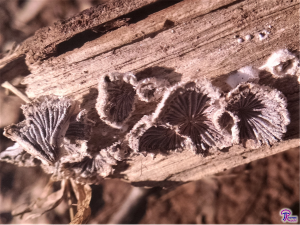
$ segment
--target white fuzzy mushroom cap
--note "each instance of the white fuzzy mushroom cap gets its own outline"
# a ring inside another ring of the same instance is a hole
[[[299,59],[293,54],[286,49],[282,49],[275,52],[269,57],[267,61],[264,65],[260,67],[260,69],[265,70],[266,70],[274,75],[274,77],[282,77],[288,75],[298,75],[299,77]]]
[[[257,83],[259,79],[259,71],[258,69],[251,66],[246,66],[233,73],[226,79],[226,83],[232,88],[234,88],[240,84],[241,83],[246,82],[250,82]]]

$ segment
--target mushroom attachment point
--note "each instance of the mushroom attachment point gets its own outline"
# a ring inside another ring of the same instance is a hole
[[[225,111],[233,117],[234,123],[232,129],[233,139],[233,143],[242,143],[245,145],[248,140],[252,140],[248,143],[254,148],[258,147],[262,144],[266,144],[270,145],[282,139],[283,135],[286,131],[286,126],[290,123],[288,110],[286,109],[287,105],[285,96],[279,91],[266,86],[262,86],[251,83],[244,83],[246,84],[241,84],[227,94],[226,99]]]
[[[170,87],[170,85],[168,81],[164,79],[159,79],[154,77],[150,77],[139,81],[136,86],[136,91],[137,95],[141,101],[150,102],[159,100],[163,95],[166,90],[166,89]]]

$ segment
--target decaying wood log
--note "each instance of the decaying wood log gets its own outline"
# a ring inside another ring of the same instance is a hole
[[[113,136],[121,138],[125,135],[109,127],[100,120],[95,108],[98,80],[100,75],[116,71],[123,72],[133,71],[139,79],[152,76],[166,78],[173,84],[179,81],[186,81],[204,77],[210,80],[226,93],[229,89],[225,81],[229,73],[247,65],[260,67],[271,53],[279,49],[286,48],[293,52],[299,52],[299,0],[292,1],[218,0],[208,0],[198,1],[194,0],[176,1],[136,0],[126,1],[118,0],[86,10],[70,19],[42,29],[23,43],[9,56],[0,60],[1,81],[18,74],[27,75],[22,82],[27,85],[27,94],[30,99],[49,94],[70,96],[82,102],[82,107],[89,111],[89,118],[97,122],[89,145],[97,146],[101,149],[115,141]],[[288,100],[288,108],[291,119],[284,141],[278,143],[271,147],[264,146],[258,149],[245,149],[240,144],[206,157],[195,155],[187,149],[180,153],[173,153],[167,156],[158,155],[155,159],[138,155],[117,166],[113,178],[121,178],[138,186],[166,186],[200,179],[246,163],[284,151],[299,147],[299,84],[296,77],[288,77],[276,79],[266,72],[261,74],[260,83],[269,85],[283,92]],[[145,113],[153,112],[153,105],[142,104],[137,107],[132,126]],[[103,137],[103,130],[115,133],[110,137]]]

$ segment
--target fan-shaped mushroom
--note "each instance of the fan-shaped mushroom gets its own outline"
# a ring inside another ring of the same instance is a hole
[[[61,176],[65,178],[73,178],[76,182],[86,184],[84,183],[91,184],[99,184],[99,182],[112,173],[114,170],[112,166],[117,164],[117,162],[123,159],[122,151],[120,150],[119,141],[111,146],[105,149],[103,149],[94,156],[86,156],[74,162],[70,162],[69,160],[62,160],[58,170]]]
[[[22,106],[23,112],[25,116],[25,120],[15,125],[14,124],[9,126],[4,129],[4,135],[13,140],[19,143],[20,146],[31,155],[39,159],[46,164],[54,164],[62,154],[63,149],[62,148],[63,139],[67,130],[68,129],[71,117],[77,114],[79,110],[77,103],[67,98],[54,96],[43,96],[27,104]]]
[[[210,82],[202,80],[194,82],[180,83],[167,90],[153,115],[149,117],[145,117],[132,129],[131,133],[128,137],[129,144],[135,151],[159,149],[164,151],[175,150],[184,146],[191,146],[194,152],[200,153],[204,153],[211,147],[223,148],[230,145],[230,136],[225,130],[221,131],[214,123],[214,119],[216,112],[220,110],[220,106],[218,102],[220,95],[217,89],[212,86]],[[162,139],[166,142],[161,143]],[[155,135],[156,132],[161,135]]]
[[[153,154],[160,152],[165,154],[172,150],[175,151],[181,149],[184,145],[185,138],[178,134],[175,129],[170,126],[166,125],[158,125],[152,122],[151,116],[144,116],[133,128],[127,136],[127,140],[130,148],[136,152],[140,152],[144,154],[150,153]]]
[[[116,128],[121,129],[129,118],[134,109],[134,104],[136,100],[136,92],[134,88],[137,82],[135,76],[130,73],[121,74],[123,73],[113,73],[112,75],[106,76],[101,77],[100,80],[98,90],[99,92],[96,107],[101,119],[106,123],[111,126]]]
[[[251,83],[244,83],[246,84],[241,84],[227,94],[226,99],[225,111],[229,113],[234,119],[234,126],[232,127],[233,141],[235,143],[245,142],[250,139],[254,141],[254,147],[259,146],[264,143],[269,145],[280,140],[286,131],[286,126],[290,123],[289,114],[286,108],[287,105],[285,96],[279,91],[266,86],[263,86]]]

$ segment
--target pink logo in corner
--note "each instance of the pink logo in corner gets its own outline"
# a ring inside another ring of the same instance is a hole
[[[298,216],[294,216],[292,215],[292,211],[290,209],[286,208],[282,209],[281,209],[279,214],[281,215],[279,216],[283,216],[282,217],[281,221],[284,223],[297,223],[298,221]]]

